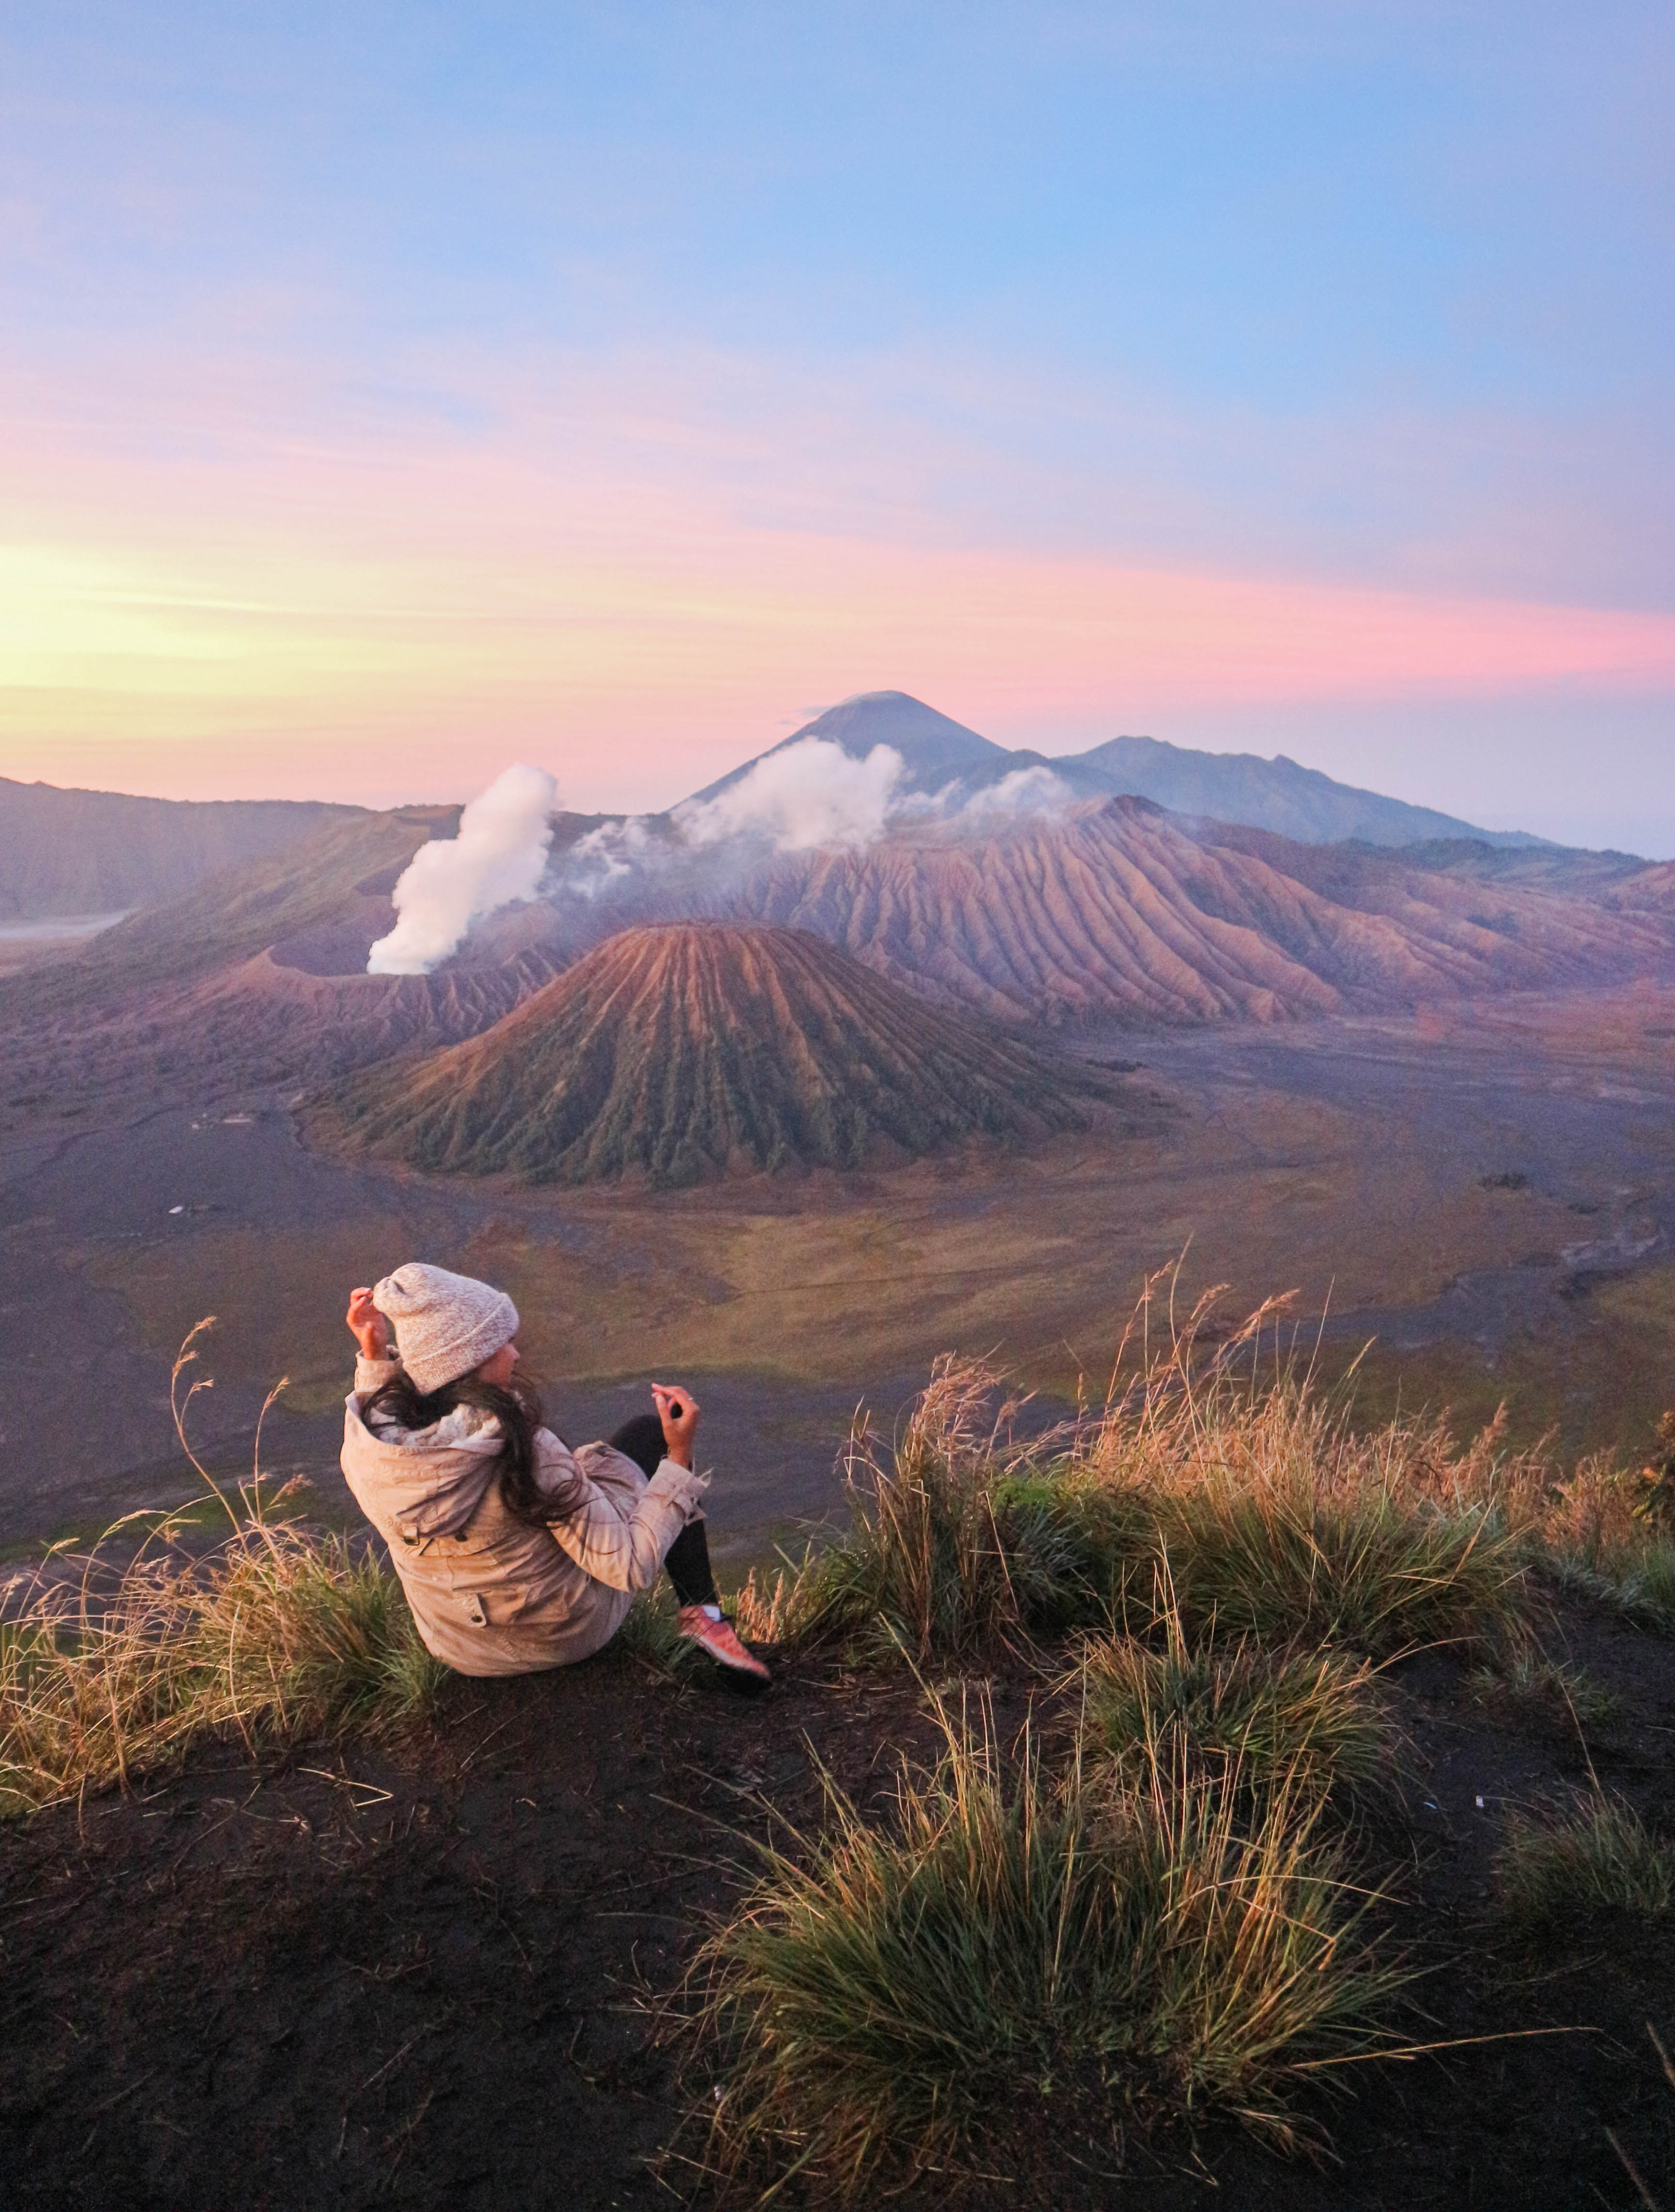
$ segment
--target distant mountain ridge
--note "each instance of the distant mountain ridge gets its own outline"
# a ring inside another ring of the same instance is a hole
[[[1353,840],[1378,846],[1399,847],[1436,840],[1468,840],[1498,848],[1540,847],[1548,842],[1522,831],[1489,831],[1436,811],[1343,784],[1279,754],[1269,760],[1252,754],[1224,754],[1190,750],[1148,737],[1121,735],[1076,757],[1077,767],[1107,776],[1112,794],[1143,796],[1178,814],[1259,829],[1304,843],[1334,843]]]
[[[1465,839],[1489,848],[1562,851],[1522,832],[1490,832],[1437,811],[1341,784],[1287,758],[1199,752],[1144,737],[1118,737],[1077,756],[1048,756],[1029,748],[1007,749],[902,691],[861,693],[828,710],[692,796],[709,800],[739,783],[759,762],[813,737],[862,758],[879,744],[893,746],[905,762],[903,791],[927,795],[956,783],[973,793],[1023,769],[1048,769],[1081,799],[1137,795],[1190,817],[1251,827],[1312,844],[1355,840],[1385,848]],[[317,800],[180,801],[0,780],[0,921],[132,911],[162,906],[227,869],[265,861],[326,824],[375,819],[367,809]]]
[[[178,801],[0,780],[0,919],[30,919],[110,913],[147,907],[176,897],[206,876],[228,867],[268,858],[328,822],[363,817],[366,810],[321,801],[264,800]]]
[[[434,835],[452,835],[459,821],[458,809],[414,807],[377,815],[354,809],[332,810],[269,854],[250,854],[234,866],[200,874],[183,890],[89,939],[72,963],[11,981],[0,993],[0,1003],[28,1004],[38,1016],[64,1003],[119,1000],[160,984],[174,985],[281,945],[351,915],[375,935],[392,926],[390,892],[417,850]],[[366,955],[357,942],[353,966],[363,970]]]
[[[1489,831],[1436,811],[1346,785],[1287,758],[1193,750],[1147,737],[1119,736],[1079,755],[1048,756],[1031,749],[1005,749],[904,692],[882,691],[857,695],[824,712],[758,758],[764,759],[812,738],[836,744],[854,757],[862,757],[879,744],[892,746],[906,763],[904,790],[930,793],[958,780],[971,791],[991,786],[1016,771],[1045,767],[1081,797],[1136,796],[1191,817],[1269,830],[1300,842],[1325,843],[1352,840],[1394,848],[1426,841],[1466,839],[1495,847],[1540,847],[1547,842],[1524,832]],[[757,763],[752,759],[695,795],[699,800],[713,798],[742,779]]]

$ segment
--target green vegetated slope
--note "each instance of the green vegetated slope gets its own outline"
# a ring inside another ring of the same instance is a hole
[[[804,1165],[856,1166],[873,1158],[917,1156],[978,1136],[1014,1142],[1086,1126],[1112,1086],[1094,1071],[1062,1062],[923,1004],[827,944],[795,930],[713,925],[631,929],[607,941],[483,1036],[423,1060],[368,1072],[318,1103],[311,1126],[369,1152],[437,1171],[511,1173],[531,1181],[587,1182],[641,1174],[655,1183],[686,1184],[725,1172]]]

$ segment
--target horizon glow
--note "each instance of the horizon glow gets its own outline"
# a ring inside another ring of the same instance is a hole
[[[1484,823],[1666,855],[1675,851],[1675,526],[1666,106],[1675,82],[1675,27],[1660,9],[1332,5],[1046,7],[1026,25],[1000,7],[849,5],[815,28],[765,5],[383,9],[354,1],[263,18],[84,5],[0,29],[0,775],[174,795],[460,799],[515,759],[540,763],[579,810],[661,808],[856,690],[906,690],[1003,744],[1071,752],[1127,731],[1220,750],[1284,751],[1335,776]]]

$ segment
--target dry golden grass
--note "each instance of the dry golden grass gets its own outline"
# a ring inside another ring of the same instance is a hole
[[[137,1554],[119,1567],[99,1550],[77,1563],[59,1553],[49,1559],[28,1600],[0,1632],[0,1812],[15,1812],[169,1770],[203,1737],[226,1735],[254,1752],[261,1744],[390,1725],[429,1709],[447,1671],[423,1647],[394,1576],[345,1543],[291,1526],[262,1493],[259,1423],[252,1480],[231,1493],[215,1481],[187,1443],[186,1416],[202,1380],[181,1389],[206,1322],[188,1335],[173,1370],[171,1399],[180,1442],[227,1524],[227,1534],[207,1552],[188,1553],[179,1542],[186,1516],[135,1516],[107,1533],[112,1545],[145,1531]]]
[[[942,1358],[901,1431],[886,1441],[864,1419],[852,1432],[844,1465],[853,1523],[846,1538],[746,1592],[746,1632],[766,1638],[847,1638],[858,1652],[904,1650],[918,1662],[1020,1651],[1106,1618],[1155,1640],[1159,1590],[1195,1644],[1228,1637],[1346,1648],[1381,1659],[1437,1644],[1494,1643],[1521,1632],[1531,1563],[1556,1557],[1577,1500],[1537,1455],[1509,1454],[1498,1425],[1458,1448],[1442,1422],[1393,1421],[1358,1432],[1349,1395],[1319,1389],[1308,1370],[1276,1347],[1282,1308],[1270,1303],[1228,1338],[1206,1340],[1209,1297],[1151,1340],[1155,1282],[1142,1303],[1104,1403],[1046,1434],[1020,1438],[1014,1425],[1023,1406],[984,1363]],[[1604,1483],[1587,1468],[1574,1480]]]
[[[1082,1759],[1088,1773],[1118,1789],[1133,1786],[1161,1760],[1213,1774],[1238,1773],[1252,1790],[1324,1795],[1340,1786],[1366,1790],[1389,1784],[1397,1768],[1398,1735],[1369,1662],[1331,1651],[1294,1647],[1268,1648],[1251,1638],[1195,1646],[1166,1601],[1161,1645],[1121,1635],[1091,1638],[1060,1688],[1077,1699]]]
[[[944,1747],[934,1773],[901,1772],[886,1819],[876,1825],[831,1783],[824,1833],[761,1848],[759,1877],[700,1955],[695,2027],[712,2066],[698,2164],[724,2193],[765,2191],[794,2174],[812,2201],[865,2202],[928,2170],[950,2177],[1008,2154],[1051,2115],[1056,2135],[1093,2130],[1106,2142],[1162,2115],[1220,2108],[1283,2147],[1300,2139],[1292,2097],[1315,2069],[1372,2052],[1404,1977],[1370,1937],[1367,1914],[1379,1898],[1355,1884],[1341,1847],[1320,1830],[1319,1800],[1277,1784],[1252,1823],[1237,1774],[1208,1777],[1158,1745],[1128,1790],[1087,1791],[1079,1760],[1054,1777],[1027,1738],[1015,1760],[1004,1757],[986,1711],[974,1730],[937,1704]]]
[[[1386,1785],[1401,1751],[1380,1662],[1439,1643],[1473,1650],[1509,1683],[1533,1680],[1532,1581],[1539,1573],[1648,1574],[1660,1543],[1640,1474],[1596,1457],[1569,1471],[1508,1444],[1504,1419],[1459,1444],[1441,1419],[1354,1426],[1352,1403],[1282,1349],[1274,1304],[1230,1335],[1210,1336],[1206,1303],[1176,1321],[1152,1285],[1103,1402],[1050,1434],[1026,1438],[996,1373],[947,1358],[894,1437],[857,1426],[845,1463],[855,1525],[847,1538],[744,1593],[747,1633],[910,1663],[1045,1660],[1068,1626],[1085,1632],[1077,1666],[1056,1678],[1060,1722],[1008,1761],[986,1719],[974,1733],[934,1698],[944,1747],[933,1774],[904,1773],[881,1821],[831,1785],[820,1832],[783,1836],[702,1955],[695,2015],[710,2062],[696,2162],[723,2194],[795,2185],[813,2201],[868,2201],[910,2179],[1015,2161],[1046,2117],[1109,2142],[1158,2118],[1219,2108],[1285,2146],[1300,2140],[1294,2094],[1306,2079],[1392,2045],[1383,2033],[1404,1976],[1367,1936],[1379,1893],[1357,1886],[1341,1794]],[[1505,1864],[1508,1892],[1609,1879],[1659,1910],[1667,1850],[1611,1819],[1514,1833]]]

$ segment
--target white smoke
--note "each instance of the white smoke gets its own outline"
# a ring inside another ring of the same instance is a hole
[[[859,759],[830,741],[812,737],[763,758],[715,799],[685,800],[666,815],[606,819],[548,861],[552,779],[527,767],[509,770],[466,811],[458,840],[423,847],[396,889],[399,925],[372,950],[370,973],[425,972],[457,947],[477,920],[512,902],[539,897],[552,910],[555,945],[575,949],[595,939],[600,928],[727,911],[731,896],[773,855],[818,849],[862,849],[895,830],[935,841],[990,834],[1011,820],[1058,812],[1077,802],[1075,790],[1044,764],[1015,770],[976,790],[957,779],[932,793],[904,792],[905,763],[896,749],[880,744]]]
[[[880,745],[858,760],[831,742],[811,738],[753,764],[747,773],[714,799],[684,800],[663,817],[629,817],[604,822],[556,858],[542,889],[547,896],[594,902],[649,896],[701,904],[724,895],[725,886],[772,854],[820,848],[859,848],[877,840],[896,811],[905,764],[895,749]]]
[[[763,842],[781,853],[821,848],[860,848],[882,835],[904,771],[903,757],[889,745],[877,745],[862,759],[855,759],[834,742],[812,738],[759,759],[745,775],[712,799],[686,801],[673,811],[673,823],[688,845],[710,846],[740,838]]]
[[[592,899],[628,878],[652,872],[667,860],[667,848],[648,830],[644,817],[606,821],[586,834],[565,851],[555,868],[556,881],[551,886]]]
[[[371,946],[366,972],[375,975],[426,974],[463,941],[474,921],[509,904],[534,897],[545,866],[557,796],[557,781],[545,770],[521,764],[507,769],[481,795],[466,806],[455,839],[433,841],[420,848],[396,884],[393,897],[399,918],[394,929]]]
[[[1010,772],[990,785],[980,787],[964,799],[947,819],[975,827],[1007,818],[1058,812],[1076,803],[1077,794],[1070,785],[1048,768],[1038,765]],[[960,787],[949,787],[937,797],[946,799]]]
[[[1061,812],[1077,803],[1078,795],[1073,787],[1043,764],[1011,771],[994,782],[971,789],[962,779],[951,781],[934,793],[905,794],[892,807],[889,826],[895,830],[911,825],[950,832],[956,836],[998,829],[1009,820]]]

